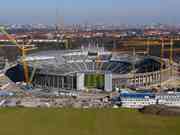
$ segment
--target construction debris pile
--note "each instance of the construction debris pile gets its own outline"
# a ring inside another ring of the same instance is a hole
[[[178,107],[171,107],[163,105],[150,105],[152,106],[147,106],[141,109],[139,109],[139,111],[145,114],[162,115],[160,116],[180,116],[180,108]]]

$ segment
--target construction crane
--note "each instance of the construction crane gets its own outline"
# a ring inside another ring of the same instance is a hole
[[[122,42],[124,43],[124,47],[130,47],[134,48],[135,47],[139,47],[143,46],[146,47],[145,51],[147,52],[145,53],[149,55],[150,51],[150,47],[153,46],[161,46],[161,60],[164,56],[162,54],[165,52],[169,52],[169,64],[172,65],[173,63],[173,52],[176,51],[180,51],[180,49],[179,48],[175,48],[173,47],[174,43],[174,39],[166,38],[162,37],[164,38],[160,37],[162,38],[159,38],[155,40],[143,38],[141,40],[139,39],[133,39],[128,41]],[[165,46],[169,46],[169,48],[165,48]]]
[[[169,63],[171,72],[171,76],[173,76],[173,62],[174,64],[173,56],[173,52],[176,51],[180,51],[180,49],[178,48],[175,49],[174,46],[174,39],[161,37],[162,38],[159,38],[155,40],[149,39],[144,39],[146,38],[139,40],[135,39],[127,41],[122,42],[124,43],[124,47],[133,47],[133,48],[137,46],[137,47],[140,46],[145,46],[146,48],[146,54],[149,55],[150,51],[150,46],[161,46],[160,53],[160,87],[162,87],[162,83],[163,79],[162,77],[164,65],[164,59],[163,61],[164,56],[164,52],[169,52]],[[165,46],[169,46],[169,49],[165,48]]]
[[[99,69],[102,61],[101,60],[100,56],[101,55],[97,54],[95,62],[96,62],[96,67]]]
[[[162,76],[164,64],[163,60],[164,56],[164,47],[165,45],[163,37],[161,40],[162,43],[161,48],[161,54],[160,52],[161,57],[160,62],[161,66],[160,71],[160,87],[162,87]]]
[[[29,88],[30,84],[31,86],[31,81],[33,80],[30,80],[29,76],[29,72],[26,56],[27,52],[32,50],[37,49],[32,45],[19,45],[16,40],[16,39],[6,32],[5,28],[4,27],[0,27],[0,32],[6,36],[7,36],[7,37],[9,40],[10,41],[20,50],[21,54],[21,58],[20,60],[23,66],[25,81],[25,82]]]
[[[169,42],[164,42],[168,40],[163,38],[162,38],[160,39],[161,43],[160,46],[161,44],[160,57],[160,65],[161,63],[160,72],[160,87],[162,87],[162,80],[163,82],[162,78],[163,79],[162,77],[164,65],[164,61],[163,60],[164,56],[164,52],[167,51],[169,52],[169,59],[170,71],[171,73],[170,74],[172,78],[173,74],[173,66],[174,62],[173,57],[173,52],[177,50],[175,49],[174,48],[174,41],[173,39],[169,39],[168,38]],[[151,45],[149,40],[147,40],[147,45],[146,43],[148,54],[149,52],[149,48]],[[169,48],[170,49],[165,49],[165,45],[166,47],[168,44]]]
[[[138,38],[126,39],[121,41],[122,45],[130,47],[131,46],[136,46],[134,45],[142,46],[147,45],[147,41],[149,45],[154,46],[160,45],[163,43],[161,41],[162,37],[159,38],[154,39],[150,38]],[[163,40],[165,41],[169,41],[170,40],[170,36],[169,38],[164,38],[163,36]],[[165,43],[163,44],[168,46],[170,44],[167,42],[163,42]],[[178,41],[178,39],[173,39],[176,40]]]

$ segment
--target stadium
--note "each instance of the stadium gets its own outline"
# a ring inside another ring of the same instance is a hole
[[[164,59],[163,61],[159,58],[154,56],[142,55],[134,55],[130,53],[129,54],[121,52],[117,53],[107,51],[102,48],[92,47],[94,48],[82,48],[78,50],[62,51],[44,51],[32,54],[28,56],[26,60],[29,66],[29,74],[34,76],[33,77],[32,83],[35,88],[51,89],[68,90],[90,90],[96,89],[105,91],[109,92],[117,88],[124,87],[139,87],[143,88],[158,84],[169,79],[170,75],[170,70],[168,60]],[[21,64],[17,64],[19,65],[8,70],[6,74],[12,80],[16,82],[23,81],[24,77],[19,75],[21,71],[23,75],[23,70]],[[13,74],[18,74],[18,78],[16,75]],[[12,77],[16,76],[16,78]]]

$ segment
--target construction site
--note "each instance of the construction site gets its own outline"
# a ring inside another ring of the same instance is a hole
[[[145,50],[140,52],[140,51],[134,48],[131,50],[132,46],[130,45],[129,51],[121,50],[116,50],[114,47],[112,51],[107,50],[103,47],[95,42],[94,43],[90,43],[86,46],[81,45],[81,49],[70,49],[55,51],[42,51],[33,53],[26,55],[28,51],[36,49],[37,47],[33,45],[25,45],[27,46],[20,45],[6,33],[4,32],[17,46],[22,52],[22,56],[17,60],[17,64],[11,68],[7,70],[6,74],[14,83],[20,82],[24,82],[33,88],[55,89],[60,90],[78,90],[99,89],[108,92],[125,87],[129,88],[142,89],[151,89],[158,86],[161,90],[163,86],[167,86],[176,79],[178,78],[179,67],[179,63],[175,60],[173,52],[176,50],[173,46],[173,39],[168,41],[163,39],[160,45],[158,41],[157,46],[160,46],[160,57],[150,55],[149,53],[151,45],[155,46],[153,41],[147,41],[145,45]],[[168,49],[169,57],[164,57],[164,54]]]
[[[127,42],[123,41],[125,46],[119,50],[115,41],[113,43],[111,49],[106,48],[106,46],[92,39],[86,44],[79,45],[80,48],[71,49],[69,42],[66,38],[60,40],[56,40],[56,42],[60,42],[66,47],[61,50],[48,50],[34,51],[39,49],[35,41],[31,40],[25,42],[16,40],[16,39],[6,32],[6,28],[1,28],[1,32],[5,35],[12,44],[7,46],[18,48],[21,55],[17,58],[15,62],[9,62],[6,60],[1,64],[6,68],[2,68],[2,78],[6,78],[6,83],[2,84],[2,96],[13,97],[8,100],[2,100],[2,106],[10,105],[31,107],[44,106],[48,107],[50,106],[63,107],[67,106],[80,107],[111,107],[115,103],[110,99],[114,97],[113,94],[118,95],[120,91],[126,90],[136,92],[148,90],[148,92],[158,93],[173,89],[175,90],[179,88],[179,64],[174,55],[177,49],[174,46],[174,42],[179,39],[164,38],[153,40],[145,39],[132,39]],[[159,56],[151,55],[151,47],[155,46],[159,47]],[[152,104],[148,100],[146,105]],[[25,97],[21,100],[18,98],[22,96]],[[50,98],[57,98],[57,100],[53,100]],[[136,95],[133,99],[137,100]],[[140,103],[142,107],[145,104]],[[134,40],[134,44],[132,44],[132,40]],[[168,52],[168,56],[164,55]],[[143,101],[147,98],[143,97]],[[132,107],[129,108],[135,108],[138,106]],[[138,49],[139,46],[142,49]]]

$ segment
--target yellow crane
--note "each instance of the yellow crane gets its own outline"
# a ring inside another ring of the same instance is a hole
[[[19,45],[16,40],[16,39],[6,32],[5,28],[4,27],[0,27],[0,32],[6,36],[9,40],[10,41],[20,50],[22,56],[21,57],[21,62],[23,66],[24,72],[25,81],[27,85],[31,85],[30,84],[32,80],[29,79],[29,72],[26,56],[27,52],[35,49],[33,45]]]

